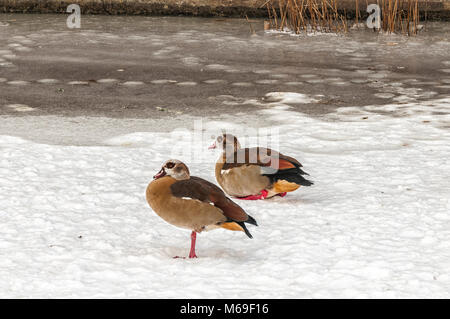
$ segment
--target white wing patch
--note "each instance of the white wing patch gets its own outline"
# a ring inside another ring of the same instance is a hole
[[[202,203],[206,203],[201,201],[200,200],[191,198],[189,197],[181,197],[181,199],[186,200],[192,200],[197,201]],[[214,203],[212,202],[208,202],[209,204],[214,206]]]
[[[222,168],[221,173],[222,175],[226,175],[230,173],[232,169],[223,170]]]

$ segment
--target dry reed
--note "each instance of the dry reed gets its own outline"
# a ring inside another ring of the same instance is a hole
[[[418,31],[420,13],[419,10],[418,0],[379,0],[379,4],[382,12],[381,16],[382,20],[381,29],[386,32],[391,33],[400,33],[410,35],[416,35]]]
[[[346,18],[337,11],[337,0],[270,0],[266,2],[271,28],[282,31],[288,29],[298,34],[302,32],[312,32],[316,31],[323,32],[348,32],[348,24]]]
[[[269,0],[264,4],[267,8],[269,20],[269,28],[281,31],[289,30],[299,34],[302,32],[327,32],[344,33],[348,31],[348,23],[345,11],[343,15],[338,9],[338,0]],[[381,10],[381,30],[390,33],[399,33],[411,35],[417,34],[419,23],[419,7],[418,0],[376,0]],[[355,0],[355,22],[357,26],[363,17],[361,14],[361,4],[359,0]],[[369,2],[366,0],[366,6]]]

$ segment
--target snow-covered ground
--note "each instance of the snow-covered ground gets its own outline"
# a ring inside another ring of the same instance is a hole
[[[197,243],[198,260],[172,259],[176,255],[187,255],[190,243],[189,232],[169,226],[149,208],[145,198],[145,188],[165,160],[174,155],[188,164],[192,173],[214,182],[213,165],[218,154],[207,150],[207,137],[201,162],[193,162],[184,154],[174,154],[173,134],[158,132],[139,132],[105,140],[105,146],[68,146],[39,144],[12,136],[0,136],[0,297],[146,297],[232,298],[409,297],[450,297],[450,99],[438,99],[421,102],[403,100],[380,106],[367,106],[363,108],[341,108],[321,119],[311,118],[290,109],[296,98],[314,100],[308,96],[274,93],[268,96],[270,103],[256,111],[260,116],[283,123],[278,126],[280,151],[298,158],[316,183],[313,187],[301,189],[284,197],[261,201],[238,201],[258,222],[260,227],[249,227],[255,239],[248,239],[243,233],[218,230],[200,234]],[[205,122],[205,127],[219,129],[229,127],[237,131],[241,128],[235,123]],[[409,91],[400,96],[415,95]]]

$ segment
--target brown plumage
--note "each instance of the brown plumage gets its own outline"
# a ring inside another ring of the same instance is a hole
[[[146,192],[146,197],[149,204],[154,211],[163,219],[167,222],[175,226],[192,230],[192,238],[190,258],[195,257],[195,241],[196,233],[204,230],[208,230],[221,227],[226,229],[244,231],[248,237],[252,237],[245,224],[246,223],[257,225],[255,220],[250,216],[238,205],[228,198],[220,188],[213,184],[199,177],[191,176],[186,165],[178,160],[169,160],[163,166],[159,173],[155,175],[154,179],[148,186]]]
[[[215,173],[217,181],[227,194],[244,199],[262,199],[271,197],[277,195],[283,196],[287,193],[295,190],[302,186],[311,186],[313,183],[302,176],[307,174],[301,169],[302,165],[299,161],[292,157],[284,155],[276,151],[266,148],[259,147],[249,148],[241,148],[239,142],[236,137],[230,134],[224,134],[216,139],[215,143],[209,148],[214,148],[218,146],[223,149],[223,153],[217,162],[215,168]]]

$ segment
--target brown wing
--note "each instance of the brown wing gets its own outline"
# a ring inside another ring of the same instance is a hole
[[[276,151],[267,148],[256,147],[252,148],[248,148],[240,149],[229,155],[225,157],[225,161],[222,169],[225,170],[237,167],[244,165],[255,165],[274,168],[272,169],[276,170],[280,170],[294,168],[302,166],[297,160],[291,157],[283,155]]]
[[[214,205],[222,210],[224,215],[231,220],[241,222],[249,221],[249,217],[241,207],[229,199],[219,187],[199,177],[191,176],[190,179],[177,181],[170,186],[172,194],[177,197],[187,197],[199,200],[206,203],[213,203]]]

